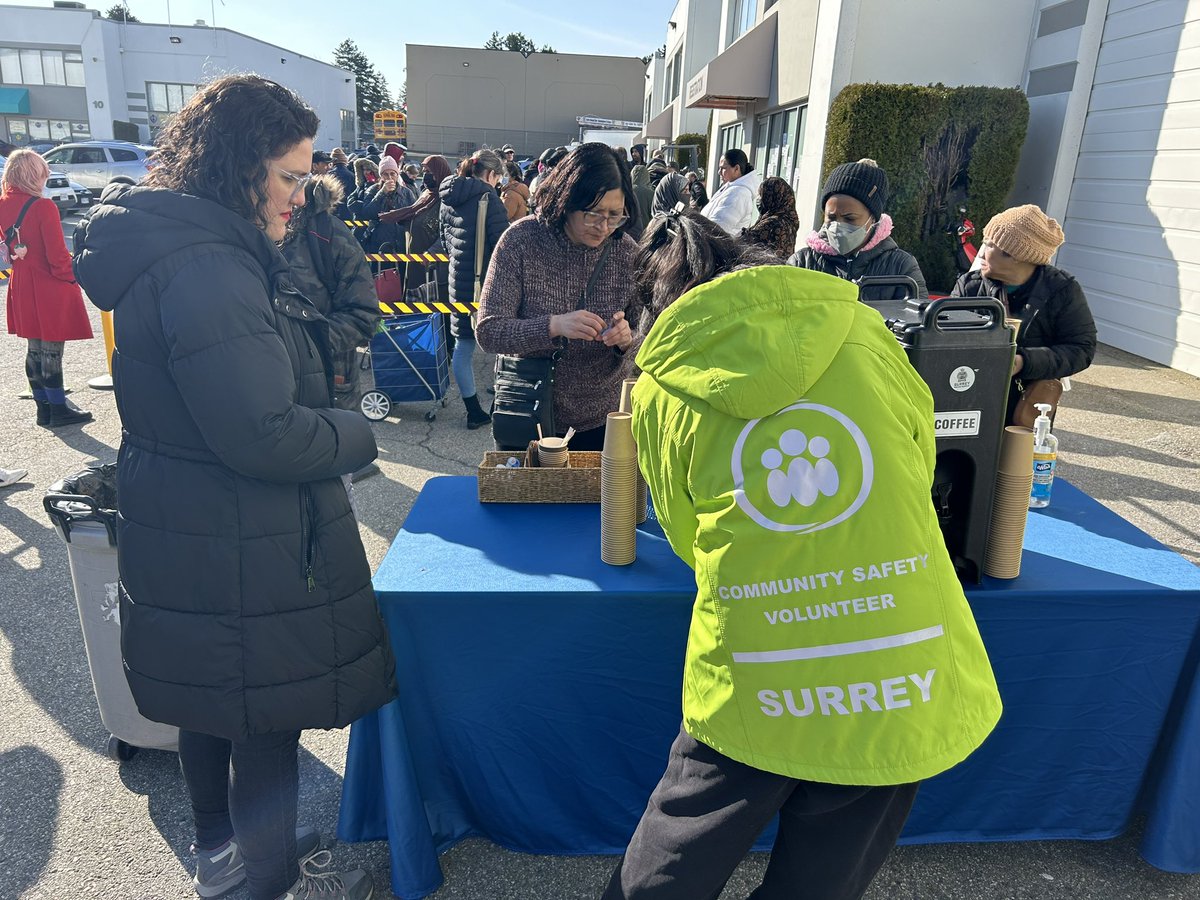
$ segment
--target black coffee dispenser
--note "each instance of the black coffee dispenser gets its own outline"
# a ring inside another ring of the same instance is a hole
[[[910,286],[910,299],[868,304],[879,310],[905,350],[912,365],[932,391],[935,414],[936,463],[932,498],[948,550],[961,580],[978,583],[982,578],[998,461],[1005,420],[1015,346],[1015,333],[1005,325],[1005,309],[999,301],[988,297],[915,300],[916,286],[909,279],[863,278],[859,286],[892,284]]]

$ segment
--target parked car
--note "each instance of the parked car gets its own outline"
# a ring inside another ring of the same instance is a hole
[[[126,176],[137,182],[153,167],[152,155],[156,148],[120,141],[91,141],[60,145],[44,155],[46,160],[55,170],[63,172],[90,189],[103,189],[114,176]]]
[[[59,209],[60,217],[64,217],[73,209],[80,205],[80,200],[71,185],[70,181],[66,175],[52,171],[42,195],[45,198],[51,199]],[[0,175],[3,171],[5,159],[0,156]],[[88,206],[92,202],[89,195]]]
[[[94,192],[78,182],[71,180],[68,184],[76,197],[76,204],[73,211],[82,213],[88,211],[94,205],[98,198],[98,192]]]

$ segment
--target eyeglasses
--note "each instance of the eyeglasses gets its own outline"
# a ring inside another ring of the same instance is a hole
[[[280,175],[293,182],[293,188],[292,193],[288,196],[293,197],[299,192],[302,191],[305,186],[313,177],[311,173],[303,175],[297,175],[280,167],[271,165],[271,168]]]
[[[582,216],[583,222],[588,226],[594,228],[599,228],[607,225],[607,230],[615,230],[619,228],[629,221],[629,217],[625,215],[612,216],[608,216],[604,214],[588,211],[583,211]]]

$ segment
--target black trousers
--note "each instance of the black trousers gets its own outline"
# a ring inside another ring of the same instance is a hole
[[[273,900],[288,890],[299,877],[296,841],[299,731],[256,735],[241,743],[199,733],[181,730],[179,740],[180,762],[193,809],[197,848],[214,849],[235,835],[244,860],[248,884],[253,900]]]
[[[654,791],[624,857],[613,875],[602,900],[717,900],[734,870],[777,811],[780,816],[779,830],[763,882],[750,896],[750,900],[859,900],[897,840],[916,796],[918,784],[881,787],[843,786],[797,780],[753,768],[724,756],[681,730],[671,749],[666,773]]]

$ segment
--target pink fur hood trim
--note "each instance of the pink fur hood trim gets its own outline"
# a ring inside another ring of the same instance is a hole
[[[855,255],[871,250],[890,236],[893,230],[893,222],[889,214],[884,213],[880,218],[869,241],[851,255]],[[837,251],[821,237],[817,231],[813,231],[808,237],[806,242],[808,247],[821,254],[831,256],[838,256]]]

